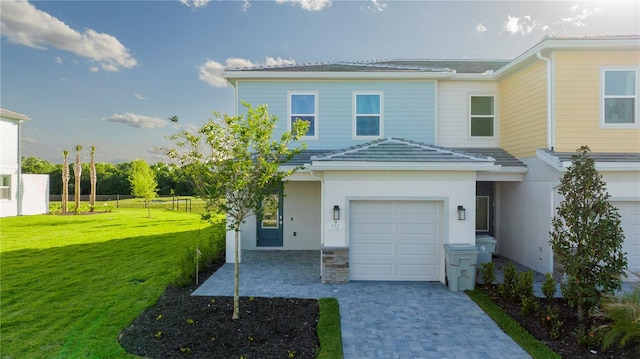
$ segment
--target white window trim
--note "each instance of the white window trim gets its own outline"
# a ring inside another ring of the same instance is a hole
[[[5,177],[5,176],[8,177],[9,184],[6,186],[4,186],[0,185],[0,188],[6,188],[8,189],[9,197],[7,198],[0,198],[0,201],[11,201],[13,196],[12,189],[12,184],[13,176],[10,174],[2,174],[0,176]]]
[[[287,94],[287,130],[290,131],[292,130],[291,115],[291,97],[294,95],[314,95],[314,100],[315,102],[314,107],[315,111],[314,130],[314,136],[302,136],[301,140],[319,140],[319,95],[318,91],[289,91]]]
[[[600,72],[599,112],[600,124],[600,128],[607,129],[627,129],[640,128],[640,110],[638,107],[639,103],[638,99],[639,81],[640,79],[638,75],[640,72],[640,67],[624,66],[607,66],[605,67],[601,67]],[[635,96],[615,96],[615,98],[635,98],[634,108],[635,106],[635,123],[631,124],[627,124],[605,123],[605,71],[634,71],[636,75],[635,87]]]
[[[384,97],[382,91],[354,91],[352,95],[352,140],[372,140],[379,139],[384,137]],[[357,95],[379,95],[380,99],[380,122],[379,124],[380,128],[380,132],[378,136],[358,136],[356,133],[357,115],[356,111],[357,103],[356,101]]]
[[[471,140],[489,140],[497,138],[497,125],[498,117],[497,113],[498,105],[497,101],[498,101],[497,95],[493,93],[472,93],[468,95],[468,110],[467,114],[468,132],[468,138]],[[493,118],[493,136],[472,136],[471,132],[471,127],[472,117]],[[493,97],[493,115],[479,115],[473,116],[471,112],[471,101],[472,97]]]

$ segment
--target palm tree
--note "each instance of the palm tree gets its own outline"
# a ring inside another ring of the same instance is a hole
[[[79,212],[80,200],[80,186],[81,174],[82,170],[80,156],[80,152],[82,149],[82,145],[76,145],[76,158],[74,166],[75,186],[75,192],[74,196],[75,202],[75,212],[76,216]]]
[[[63,154],[64,160],[62,170],[62,183],[63,187],[62,200],[62,206],[61,210],[63,214],[67,212],[68,202],[68,197],[69,191],[68,184],[70,177],[68,161],[68,157],[69,151],[67,150],[63,150]]]
[[[90,181],[91,185],[90,202],[90,212],[94,212],[95,203],[96,199],[96,193],[97,177],[95,165],[95,146],[90,146],[90,153],[91,157],[90,164]]]

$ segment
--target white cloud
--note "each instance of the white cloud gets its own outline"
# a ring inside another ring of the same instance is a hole
[[[146,98],[142,95],[138,93],[135,93],[134,96],[135,97],[140,100],[146,100]]]
[[[243,0],[242,6],[242,10],[245,12],[248,11],[251,6],[251,2],[250,4],[249,0]]]
[[[211,0],[180,0],[181,3],[189,7],[196,8],[201,8],[206,6]]]
[[[509,15],[503,26],[503,31],[508,32],[513,35],[518,34],[525,35],[529,34],[535,30],[547,30],[548,26],[543,24],[539,21],[531,18],[531,16],[527,15],[522,18],[514,17]]]
[[[128,126],[139,128],[157,128],[164,127],[168,124],[165,120],[155,117],[151,117],[127,112],[123,114],[115,114],[111,117],[106,120],[108,121],[118,123]]]
[[[137,61],[131,55],[128,49],[121,44],[118,39],[111,35],[97,32],[91,29],[80,32],[71,28],[63,22],[47,13],[37,9],[31,4],[25,0],[10,1],[2,0],[0,4],[0,11],[3,15],[0,19],[0,33],[8,38],[10,42],[43,50],[50,46],[67,51],[92,60],[98,62],[105,71],[117,71],[121,68],[131,68],[137,65]]]
[[[90,71],[95,73],[96,72],[100,71],[99,70],[99,68],[95,66],[93,66],[89,68]]]
[[[562,21],[573,25],[576,27],[581,27],[586,25],[585,20],[590,17],[599,14],[603,11],[597,7],[590,9],[586,6],[575,5],[571,7],[571,11],[574,13],[573,16],[563,17]]]
[[[475,28],[475,31],[479,33],[482,33],[487,31],[487,29],[480,21]]]
[[[55,63],[62,64],[63,62],[63,61],[60,57],[56,57],[53,59],[57,62]]]
[[[302,9],[309,11],[319,11],[332,5],[332,0],[276,0],[277,3],[285,3],[289,2],[293,4],[299,4]]]
[[[387,5],[386,3],[381,2],[378,0],[371,0],[369,5],[365,4],[361,5],[361,10],[366,11],[380,12],[386,9]]]
[[[296,63],[294,59],[283,59],[279,57],[274,58],[266,55],[264,64],[257,64],[245,59],[237,58],[230,58],[226,60],[224,64],[209,59],[202,65],[198,67],[199,71],[198,79],[214,87],[228,87],[228,82],[223,76],[223,72],[227,69],[241,68],[261,66],[277,66],[292,65]]]

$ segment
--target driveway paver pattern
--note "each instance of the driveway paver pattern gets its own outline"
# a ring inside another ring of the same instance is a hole
[[[240,269],[240,292],[241,296],[310,298],[333,297],[339,300],[344,359],[429,358],[529,358],[531,357],[509,337],[464,293],[451,292],[444,284],[437,282],[397,282],[353,281],[347,284],[320,284],[320,251],[243,251]],[[213,296],[233,296],[233,265],[228,263],[223,266],[198,288],[192,295]]]

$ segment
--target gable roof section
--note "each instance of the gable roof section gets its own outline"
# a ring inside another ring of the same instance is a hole
[[[306,72],[443,72],[466,73],[482,73],[495,71],[507,64],[509,60],[373,60],[375,61],[355,62],[337,62],[321,63],[299,64],[275,66],[262,66],[247,68],[242,68],[230,69],[230,71],[242,71],[253,72],[257,71],[276,72],[295,72],[299,71]]]
[[[595,166],[598,171],[640,171],[640,153],[616,153],[590,152],[587,156],[595,161]],[[571,166],[572,162],[571,156],[577,152],[557,152],[546,149],[539,149],[537,152],[537,157],[558,171],[565,172]]]
[[[347,79],[351,78],[366,79],[383,79],[387,78],[404,79],[477,79],[484,80],[499,79],[509,75],[533,62],[538,61],[537,54],[560,50],[608,50],[612,49],[637,51],[640,47],[640,35],[590,35],[588,36],[545,36],[535,45],[512,60],[475,60],[415,59],[379,60],[356,62],[337,62],[313,63],[271,66],[260,66],[228,69],[224,71],[224,77],[232,83],[240,79],[277,79],[281,78],[292,79]]]
[[[500,169],[494,158],[480,154],[469,153],[455,149],[445,148],[397,138],[385,138],[335,151],[309,156],[310,163],[309,170],[322,170],[327,169],[340,170],[446,170],[495,171]]]

